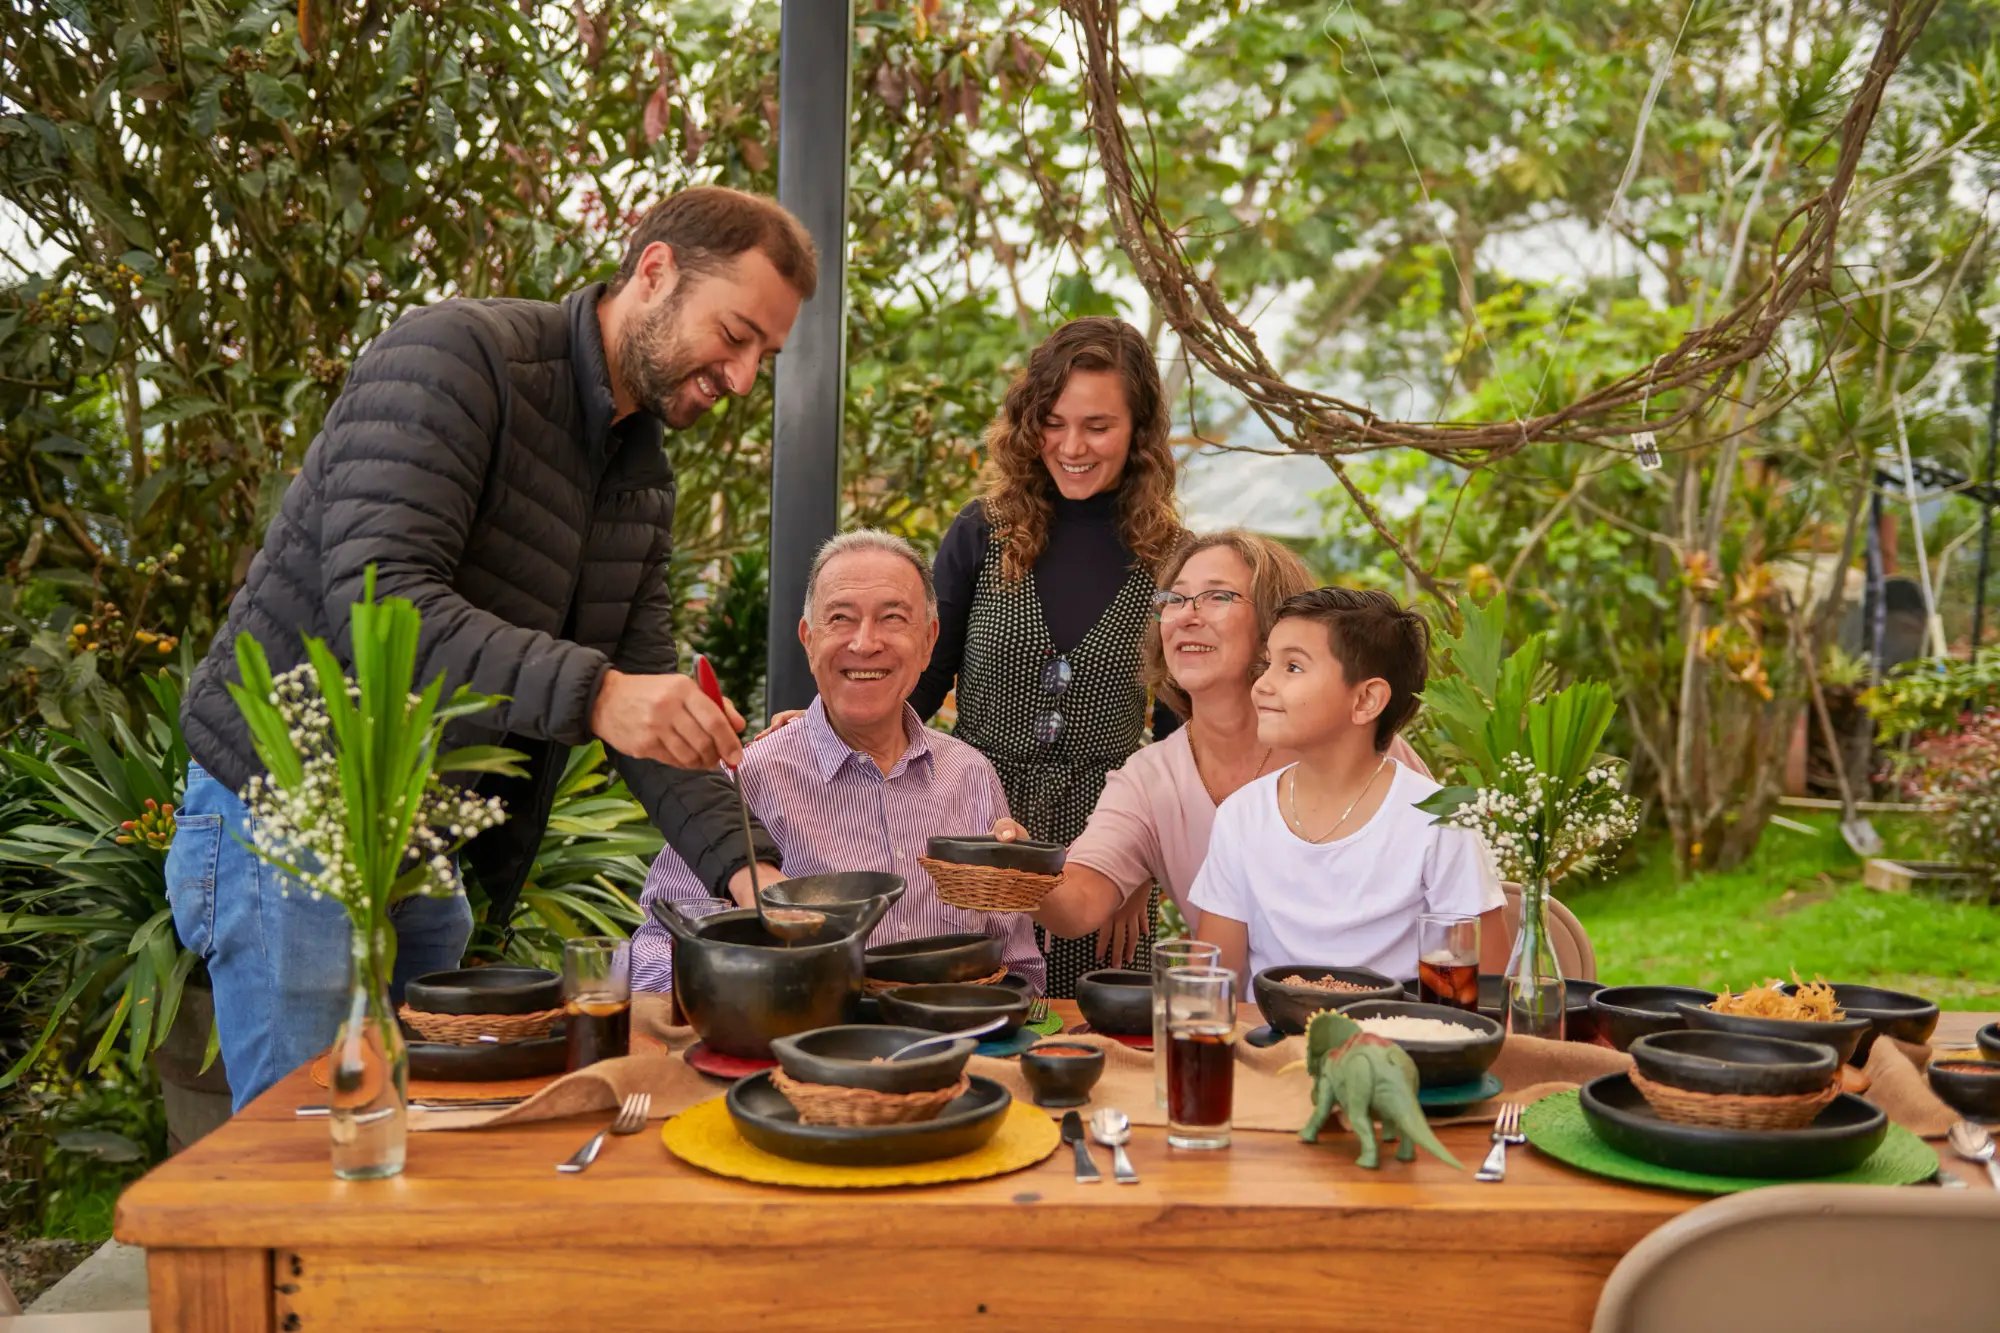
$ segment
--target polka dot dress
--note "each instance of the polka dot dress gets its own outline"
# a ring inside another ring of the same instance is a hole
[[[1066,845],[1080,835],[1111,773],[1142,744],[1147,699],[1140,677],[1140,646],[1152,613],[1153,578],[1136,566],[1104,612],[1072,652],[1057,655],[1047,627],[1033,573],[1011,584],[1003,575],[998,535],[988,546],[968,614],[964,654],[958,675],[956,735],[984,753],[999,774],[1013,815],[1035,838]],[[1097,935],[1069,941],[1050,937],[1036,930],[1048,963],[1048,994],[1055,998],[1073,998],[1076,978],[1096,968]],[[1133,966],[1148,969],[1155,907],[1149,907],[1147,931]]]

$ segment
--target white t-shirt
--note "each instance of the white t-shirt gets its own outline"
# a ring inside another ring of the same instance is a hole
[[[1478,915],[1503,905],[1503,894],[1489,851],[1472,831],[1433,823],[1434,816],[1415,807],[1439,789],[1439,784],[1396,763],[1389,795],[1364,826],[1334,841],[1316,844],[1296,836],[1279,812],[1278,774],[1265,775],[1232,794],[1218,809],[1206,860],[1189,895],[1195,908],[1247,924],[1249,973],[1242,980],[1246,994],[1251,974],[1278,965],[1361,966],[1400,980],[1417,974],[1418,914],[1432,912]]]

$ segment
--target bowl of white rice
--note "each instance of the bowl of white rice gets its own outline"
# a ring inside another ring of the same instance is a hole
[[[1504,1027],[1499,1021],[1481,1014],[1440,1005],[1404,1001],[1368,1000],[1346,1006],[1341,1012],[1359,1024],[1364,1032],[1391,1040],[1409,1054],[1418,1071],[1422,1088],[1449,1087],[1474,1082],[1494,1063],[1504,1042]]]

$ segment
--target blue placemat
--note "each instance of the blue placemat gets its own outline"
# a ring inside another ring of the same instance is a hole
[[[1444,1110],[1460,1108],[1490,1099],[1500,1094],[1503,1086],[1501,1080],[1490,1072],[1485,1072],[1478,1080],[1444,1087],[1419,1088],[1418,1098],[1420,1105],[1429,1110]]]
[[[1024,1026],[1005,1039],[981,1042],[975,1049],[975,1054],[991,1058],[1010,1058],[1019,1054],[1047,1035]]]

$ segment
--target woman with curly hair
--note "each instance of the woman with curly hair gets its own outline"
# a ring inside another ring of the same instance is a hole
[[[1139,331],[1119,320],[1091,316],[1062,325],[1033,352],[988,431],[982,495],[961,512],[940,544],[935,564],[941,631],[929,665],[909,701],[927,719],[957,687],[957,736],[982,751],[998,771],[1014,816],[1036,838],[1066,845],[1080,833],[1107,780],[1144,740],[1147,693],[1141,674],[1141,646],[1153,617],[1154,575],[1183,536],[1175,496],[1176,466],[1167,441],[1169,419],[1153,350]],[[1094,938],[1046,941],[1050,996],[1067,997],[1103,952]],[[1143,895],[1120,922],[1146,941]]]

